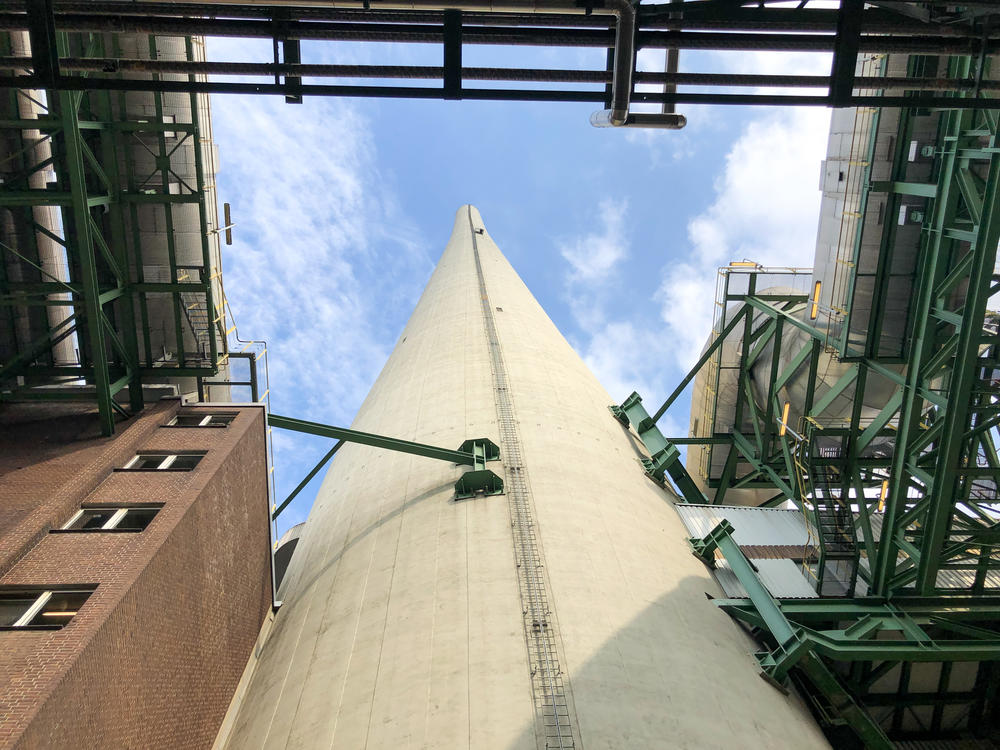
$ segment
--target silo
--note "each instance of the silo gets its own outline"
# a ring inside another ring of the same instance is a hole
[[[113,106],[118,119],[169,125],[197,125],[197,136],[178,130],[139,130],[122,141],[119,181],[129,192],[183,196],[202,192],[201,201],[131,203],[126,214],[126,233],[133,248],[130,271],[133,278],[151,283],[189,283],[191,292],[142,294],[136,310],[137,328],[146,331],[149,366],[162,368],[164,381],[177,384],[182,394],[196,391],[195,378],[170,376],[171,367],[208,367],[220,362],[221,372],[215,381],[226,380],[228,369],[224,355],[227,325],[221,277],[221,255],[216,188],[218,154],[212,136],[209,95],[195,93],[130,91],[114,96]],[[205,38],[130,33],[104,36],[105,47],[117,57],[165,62],[205,61]],[[229,389],[224,386],[206,387],[208,400],[229,400]],[[157,73],[159,80],[185,82],[190,76],[179,73]],[[122,77],[147,79],[155,74],[129,71]],[[211,285],[211,299],[197,288],[206,282]],[[216,351],[212,352],[211,337],[214,328]]]
[[[65,251],[55,239],[62,231],[61,219],[55,206],[35,205],[0,210],[0,253],[3,266],[1,278],[16,282],[32,281],[41,282],[55,281],[68,282],[69,276]],[[19,185],[34,190],[45,190],[55,177],[48,165],[53,157],[50,136],[34,128],[4,128],[0,134],[0,178],[5,185]],[[6,362],[20,349],[50,330],[58,330],[71,314],[71,308],[62,305],[10,307],[12,327],[0,334],[0,358]],[[46,93],[39,90],[8,89],[0,99],[0,117],[11,121],[36,119],[47,114]],[[74,365],[77,360],[75,335],[56,342],[45,356],[54,366]],[[14,56],[29,57],[31,52],[28,32],[11,31],[0,41]],[[47,296],[49,300],[69,300],[68,294],[55,293]]]
[[[228,379],[226,314],[223,295],[215,182],[217,155],[212,136],[208,95],[183,92],[107,92],[88,92],[77,106],[83,119],[109,119],[118,124],[108,151],[100,131],[88,126],[81,137],[91,153],[100,154],[102,171],[117,170],[113,199],[122,212],[121,234],[116,236],[113,212],[105,211],[94,220],[106,243],[127,258],[127,281],[139,285],[180,284],[177,290],[134,291],[126,313],[123,303],[109,303],[108,316],[120,329],[134,326],[138,334],[139,367],[158,369],[157,383],[173,383],[184,394],[196,392],[198,383],[190,371],[221,369],[216,381]],[[77,283],[82,273],[73,248],[77,232],[69,218],[69,209],[37,200],[31,205],[6,205],[0,212],[0,281],[15,283]],[[0,178],[8,189],[28,189],[40,194],[67,179],[59,129],[17,127],[18,121],[60,117],[59,97],[51,92],[9,89],[0,100],[0,110],[7,125],[0,133]],[[144,34],[72,34],[60,41],[70,56],[86,57],[100,51],[113,69],[119,58],[168,64],[205,60],[204,38]],[[46,295],[59,305],[10,305],[4,314],[11,324],[0,335],[0,359],[8,362],[50,331],[57,331],[83,304],[64,292]],[[90,365],[92,342],[72,336],[60,338],[39,360],[48,366]],[[28,32],[13,31],[0,35],[0,46],[17,58],[31,58]],[[184,83],[196,75],[126,71],[121,76]],[[208,399],[228,400],[228,386],[205,386]],[[98,282],[107,287],[118,282],[102,268]],[[106,189],[93,178],[89,189]],[[74,384],[77,378],[60,374],[60,378]],[[69,240],[69,256],[62,246]]]
[[[722,593],[704,566],[691,555],[670,494],[646,478],[638,461],[641,443],[609,414],[611,399],[545,314],[487,233],[475,207],[459,209],[450,241],[397,345],[355,419],[355,429],[448,447],[485,435],[500,445],[505,494],[456,500],[453,487],[462,467],[349,443],[340,451],[323,482],[289,568],[282,605],[251,664],[216,746],[230,748],[621,748],[827,748],[823,735],[801,702],[761,682],[750,639],[705,597]]]
[[[867,189],[873,184],[903,179],[922,184],[930,181],[940,110],[914,108],[910,110],[865,107],[833,109],[826,155],[821,164],[819,188],[822,193],[812,273],[806,288],[759,288],[758,294],[798,293],[810,300],[787,311],[826,337],[813,384],[803,366],[776,391],[779,402],[788,404],[787,425],[801,430],[806,390],[813,385],[816,401],[821,401],[861,355],[883,360],[886,371],[902,372],[897,359],[903,354],[910,318],[910,306],[927,198]],[[694,380],[688,433],[701,437],[736,431],[751,432],[751,416],[744,412],[743,425],[734,425],[743,341],[739,330],[730,334],[710,367],[700,369]],[[862,401],[861,418],[865,424],[875,417],[897,390],[895,381],[875,376],[867,379],[861,394],[853,382],[823,409],[822,420],[827,427],[848,425],[855,402]],[[860,57],[856,74],[868,77],[937,74],[937,62],[924,56],[874,54]],[[715,492],[708,479],[718,480],[732,449],[724,445],[688,447],[686,468],[701,491],[714,502]],[[766,410],[766,385],[771,378],[772,344],[766,345],[750,371],[750,387],[757,407]],[[813,341],[803,330],[793,329],[783,334],[779,372]],[[773,487],[762,489],[729,488],[723,498],[727,504],[760,505],[774,496]],[[757,286],[768,286],[783,274],[762,271]],[[751,467],[740,459],[738,474],[745,474]],[[754,328],[767,316],[754,314]],[[740,303],[730,303],[728,312],[734,314]],[[875,440],[872,449],[881,449],[882,440]],[[709,334],[706,349],[715,339],[715,333]]]

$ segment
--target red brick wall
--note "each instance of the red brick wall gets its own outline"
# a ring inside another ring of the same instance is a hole
[[[228,428],[158,428],[177,410],[176,402],[160,403],[111,440],[78,441],[73,450],[49,452],[46,471],[30,468],[36,478],[53,477],[35,487],[36,507],[10,528],[0,527],[0,564],[7,564],[0,585],[98,584],[98,588],[73,620],[60,631],[0,631],[0,708],[0,747],[37,748],[197,748],[211,745],[271,602],[271,585],[263,411],[245,407]],[[145,531],[137,533],[48,534],[48,529],[64,522],[81,503],[110,502],[161,502],[165,505]],[[140,450],[180,450],[185,448],[209,451],[192,472],[111,472]],[[8,476],[17,471],[0,476],[0,497],[6,497]],[[30,538],[38,543],[12,561]],[[24,477],[12,484],[24,492]]]

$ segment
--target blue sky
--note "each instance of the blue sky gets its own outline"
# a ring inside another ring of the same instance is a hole
[[[219,200],[233,204],[234,246],[223,248],[226,292],[242,336],[268,340],[271,408],[278,413],[347,427],[389,354],[449,237],[455,212],[464,202],[477,205],[491,234],[543,307],[617,401],[636,389],[655,407],[693,363],[710,329],[717,266],[745,257],[769,265],[811,266],[819,204],[819,168],[826,146],[829,111],[812,109],[686,107],[690,125],[682,132],[595,129],[587,122],[593,105],[307,98],[303,105],[287,105],[281,98],[213,96],[213,136],[220,153]],[[681,70],[828,72],[830,59],[821,55],[704,53],[682,60]],[[329,441],[274,431],[276,494],[279,503],[329,447]],[[516,49],[516,66],[602,67],[601,54]],[[303,45],[303,62],[374,62],[374,52],[345,45],[324,47]],[[270,45],[209,39],[212,59],[270,59]],[[379,63],[439,64],[439,47],[380,49]],[[278,519],[278,534],[306,518],[319,478]],[[510,50],[466,48],[465,65],[511,65]],[[660,422],[666,433],[686,432],[688,401],[682,401]],[[662,53],[642,53],[639,67],[662,70]]]

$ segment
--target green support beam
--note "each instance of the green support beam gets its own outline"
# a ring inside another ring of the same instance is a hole
[[[638,393],[633,393],[619,406],[613,406],[609,409],[624,426],[633,425],[640,438],[650,455],[650,459],[642,459],[643,466],[648,476],[658,482],[663,482],[667,472],[672,478],[685,502],[701,504],[708,503],[707,499],[691,478],[684,467],[678,449],[664,438],[661,432],[642,404],[642,400]]]
[[[486,467],[487,462],[500,459],[499,447],[486,437],[464,441],[457,451],[426,444],[409,441],[277,415],[269,414],[267,419],[270,426],[288,430],[381,448],[473,467],[472,471],[464,473],[456,484],[456,498],[460,499],[474,496],[478,494],[493,495],[503,493],[503,479]],[[339,448],[338,443],[300,484],[275,513],[280,512]]]
[[[426,444],[409,441],[303,420],[272,414],[268,414],[268,424],[273,427],[377,447],[450,462],[463,465],[473,466],[477,460],[475,454],[468,450],[452,450]],[[490,460],[499,459],[499,449],[491,442]]]
[[[765,628],[777,645],[770,651],[756,655],[765,676],[776,684],[782,683],[790,670],[798,666],[825,696],[843,720],[851,726],[870,748],[882,748],[890,750],[893,746],[875,720],[857,703],[835,675],[823,662],[818,653],[824,651],[833,651],[839,654],[853,646],[863,650],[875,647],[858,640],[845,644],[823,633],[817,633],[792,623],[782,610],[782,606],[771,594],[757,575],[754,568],[732,537],[735,528],[724,519],[703,538],[689,539],[694,554],[711,567],[715,565],[715,550],[720,552],[748,595],[752,617],[756,626]]]
[[[115,421],[109,371],[107,346],[104,337],[103,315],[94,249],[90,208],[94,205],[87,193],[82,141],[78,124],[77,108],[80,98],[69,92],[63,92],[58,95],[60,113],[63,119],[62,135],[64,139],[66,166],[65,176],[70,189],[70,211],[67,216],[75,242],[71,243],[70,251],[75,253],[80,270],[89,344],[90,363],[93,368],[99,422],[103,435],[113,434]]]

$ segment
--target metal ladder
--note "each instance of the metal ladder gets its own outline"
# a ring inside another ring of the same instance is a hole
[[[539,746],[545,750],[569,750],[577,747],[571,708],[558,655],[557,642],[544,573],[544,562],[537,538],[530,486],[523,458],[515,413],[510,393],[492,307],[486,287],[470,209],[469,218],[478,281],[491,362],[500,443],[507,472],[505,491],[509,505],[525,635],[537,721]]]

